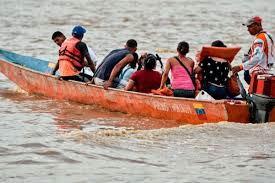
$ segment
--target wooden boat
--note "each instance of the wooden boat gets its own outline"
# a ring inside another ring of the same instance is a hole
[[[66,81],[58,80],[57,77],[49,74],[54,64],[46,61],[26,56],[19,55],[5,50],[0,50],[0,71],[7,77],[21,88],[29,93],[41,95],[55,99],[68,100],[86,104],[96,104],[113,111],[118,111],[138,115],[169,120],[174,120],[178,122],[178,124],[194,124],[211,123],[223,121],[233,122],[248,123],[249,121],[249,108],[245,101],[230,101],[223,100],[211,101],[207,101],[183,98],[179,98],[140,93],[115,89],[104,90],[102,87],[94,85],[87,85],[84,83],[73,81]],[[275,109],[274,107],[269,116],[269,121],[275,121]]]

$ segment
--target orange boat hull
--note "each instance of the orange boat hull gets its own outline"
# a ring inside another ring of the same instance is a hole
[[[105,90],[101,87],[93,85],[86,85],[83,83],[71,81],[59,81],[56,77],[31,70],[16,64],[11,63],[6,61],[0,60],[0,71],[24,90],[30,93],[42,95],[55,99],[69,100],[85,104],[97,104],[112,111],[118,111],[132,114],[177,121],[181,124],[198,124],[225,121],[247,123],[249,122],[249,110],[247,104],[231,104],[224,101],[200,101],[192,99],[178,98],[162,96],[157,96],[149,94],[145,94],[114,89]],[[274,108],[270,116],[270,121],[275,121]]]

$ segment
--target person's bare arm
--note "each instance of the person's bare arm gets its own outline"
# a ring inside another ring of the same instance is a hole
[[[59,69],[59,61],[56,62],[58,63],[56,63],[54,68],[51,73],[53,75],[55,75],[57,70]]]
[[[95,72],[95,67],[94,63],[91,58],[89,54],[86,54],[85,57],[88,63],[89,68],[90,68],[93,73]]]
[[[195,75],[196,74],[200,73],[203,69],[199,66],[197,66],[194,70]]]
[[[170,59],[168,59],[166,63],[164,73],[163,71],[161,82],[160,88],[161,90],[164,86],[167,80],[169,72],[171,68],[170,63]]]
[[[133,90],[134,86],[134,81],[130,79],[127,84],[124,90],[128,91]]]
[[[128,54],[128,55],[118,62],[113,69],[110,75],[109,80],[104,83],[104,89],[109,89],[107,88],[111,86],[114,79],[122,68],[134,60],[134,58],[132,54]]]
[[[195,62],[191,59],[190,59],[192,63],[191,62],[191,66],[192,70],[194,70]]]

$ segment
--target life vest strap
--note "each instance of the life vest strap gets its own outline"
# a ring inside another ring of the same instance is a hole
[[[65,47],[65,49],[59,52],[59,56],[66,56],[80,63],[81,63],[81,57],[77,55],[76,55],[73,53],[67,50],[67,47]]]

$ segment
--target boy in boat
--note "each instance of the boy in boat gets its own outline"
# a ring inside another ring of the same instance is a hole
[[[52,35],[52,39],[60,48],[62,44],[66,39],[65,35],[61,32],[59,31],[57,31],[53,33]]]
[[[64,80],[68,80],[85,81],[90,80],[93,78],[92,77],[86,74],[82,73],[81,72],[85,65],[84,58],[86,59],[88,65],[93,73],[94,73],[95,69],[95,66],[92,60],[88,51],[87,45],[83,42],[81,40],[83,39],[84,33],[87,31],[81,26],[75,26],[72,31],[72,37],[65,40],[65,42],[64,40],[65,36],[64,35],[59,38],[54,37],[56,35],[53,35],[53,38],[54,42],[60,46],[61,46],[59,50],[59,56],[58,61],[52,73],[53,75],[59,69],[60,73],[60,77]],[[57,35],[61,35],[58,32]],[[63,43],[62,44],[62,40],[64,41]]]
[[[52,35],[52,39],[60,48],[62,44],[66,39],[65,35],[61,32],[59,31],[57,31],[53,33]],[[94,51],[87,45],[88,51],[93,62],[96,67],[97,57]],[[54,74],[56,72],[55,70]],[[58,71],[58,68],[57,69]]]
[[[254,16],[254,17],[248,19],[248,21],[244,24],[243,25],[247,27],[247,29],[250,34],[250,35],[255,36],[255,38],[253,42],[249,51],[248,56],[243,59],[243,64],[236,66],[235,65],[232,69],[233,73],[236,73],[242,70],[244,70],[244,74],[245,80],[248,84],[250,84],[250,80],[251,78],[249,73],[253,73],[254,71],[261,72],[265,72],[270,69],[273,66],[275,57],[274,54],[275,54],[274,45],[274,41],[271,34],[270,33],[263,30],[262,25],[262,18],[258,16]]]
[[[107,88],[111,86],[115,88],[119,85],[119,81],[118,77],[122,69],[128,64],[134,61],[135,60],[133,54],[136,52],[137,48],[137,44],[136,40],[132,39],[131,39],[126,42],[125,48],[113,50],[106,56],[98,67],[94,75],[94,83],[97,85],[104,86],[104,89],[109,89]]]

